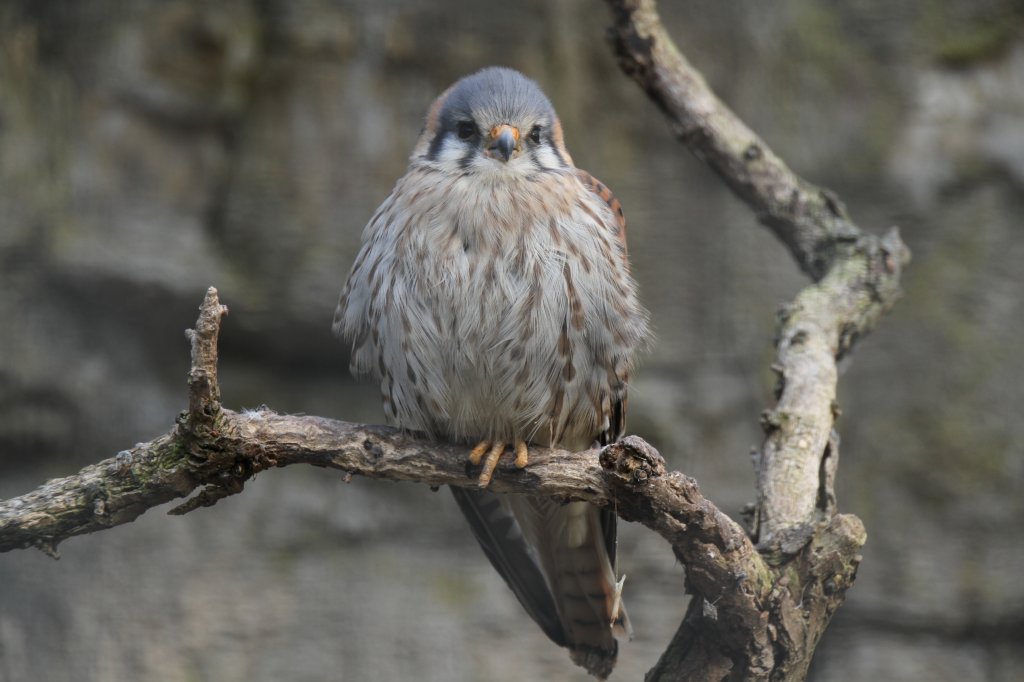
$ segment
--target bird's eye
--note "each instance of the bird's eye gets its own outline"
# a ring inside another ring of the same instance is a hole
[[[541,138],[542,128],[539,124],[532,127],[529,136],[532,142],[540,144]]]
[[[456,130],[460,139],[467,139],[475,135],[477,131],[476,125],[471,121],[460,121],[457,123]]]

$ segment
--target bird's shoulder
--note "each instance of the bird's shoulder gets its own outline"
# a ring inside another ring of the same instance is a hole
[[[586,170],[576,168],[574,171],[577,178],[586,189],[604,204],[606,205],[613,217],[613,224],[608,226],[625,249],[626,242],[626,222],[624,213],[621,203],[609,187]]]

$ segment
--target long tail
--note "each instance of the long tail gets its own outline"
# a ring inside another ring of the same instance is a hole
[[[630,637],[631,627],[621,600],[621,581],[617,581],[615,571],[615,515],[587,503],[560,504],[550,499],[530,496],[499,496],[485,491],[451,488],[453,493],[485,553],[530,615],[554,642],[569,649],[572,659],[598,678],[605,679],[614,667],[618,649],[616,637]]]

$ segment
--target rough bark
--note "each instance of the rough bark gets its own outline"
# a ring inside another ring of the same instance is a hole
[[[687,570],[686,589],[694,598],[671,644],[646,678],[650,680],[803,680],[817,643],[854,579],[866,533],[857,517],[837,513],[834,488],[840,441],[835,429],[837,362],[898,298],[900,273],[910,257],[894,229],[881,238],[861,233],[834,195],[799,178],[721,103],[676,48],[661,25],[653,0],[608,0],[615,20],[610,35],[622,67],[663,111],[680,139],[700,158],[706,161],[789,249],[803,271],[815,281],[780,312],[775,371],[779,374],[778,403],[761,415],[766,437],[755,457],[758,490],[752,537],[707,500],[690,477],[666,470],[660,454],[639,438],[631,437],[603,449],[574,453],[533,447],[527,469],[500,468],[491,483],[493,491],[548,495],[610,507],[625,519],[640,522],[664,537]],[[0,551],[35,546],[55,556],[57,544],[67,538],[129,522],[151,507],[198,492],[170,513],[186,513],[241,491],[249,478],[266,469],[300,463],[339,469],[351,475],[461,486],[477,484],[461,446],[430,442],[420,436],[385,427],[277,414],[267,409],[237,413],[220,406],[217,378],[217,338],[225,309],[210,288],[193,332],[188,408],[168,433],[18,498],[0,502]]]
[[[773,585],[767,597],[759,600],[761,621],[740,620],[723,628],[712,625],[744,613],[700,588],[688,564],[688,589],[695,597],[670,647],[647,677],[651,680],[803,680],[815,646],[856,573],[860,550],[867,536],[857,517],[837,514],[834,485],[839,453],[839,436],[835,429],[838,362],[898,299],[901,270],[911,258],[894,227],[881,238],[860,232],[835,194],[795,175],[780,158],[720,101],[671,40],[659,18],[654,0],[608,0],[614,18],[609,36],[623,72],[633,78],[666,117],[674,133],[700,159],[705,162],[787,247],[801,269],[815,281],[780,312],[776,344],[777,404],[761,414],[766,438],[754,457],[758,491],[753,534],[763,558],[772,566]]]
[[[632,436],[602,449],[575,453],[552,449],[532,448],[530,465],[522,471],[511,466],[500,467],[490,486],[495,492],[540,494],[568,500],[583,500],[614,509],[622,518],[644,524],[666,539],[687,569],[687,589],[696,596],[675,640],[652,673],[652,679],[676,679],[688,669],[696,680],[715,670],[747,671],[742,679],[761,679],[777,665],[777,641],[817,641],[831,613],[838,607],[854,575],[865,532],[856,517],[834,516],[794,558],[777,568],[763,558],[743,529],[703,496],[694,480],[678,472],[667,472],[660,454],[640,438]],[[189,374],[189,408],[168,433],[62,479],[53,480],[23,496],[0,502],[0,551],[35,546],[56,557],[56,546],[68,537],[97,531],[132,521],[149,508],[198,492],[169,513],[184,514],[242,491],[247,480],[265,469],[303,463],[338,469],[346,474],[440,485],[475,486],[477,473],[467,464],[464,446],[438,443],[390,427],[353,424],[319,417],[282,415],[265,408],[237,413],[219,405],[216,378],[217,336],[226,310],[211,287],[201,307],[196,329],[187,332],[192,344],[192,367]]]
[[[0,551],[36,546],[56,557],[56,545],[70,537],[131,522],[149,508],[200,491],[169,513],[184,514],[243,490],[245,481],[263,470],[295,464],[306,464],[342,470],[345,474],[439,485],[477,486],[477,471],[466,461],[466,446],[432,442],[419,435],[384,426],[368,426],[312,416],[281,415],[267,409],[238,412],[223,408],[216,399],[217,337],[226,308],[220,304],[216,290],[209,288],[195,329],[187,333],[192,342],[192,366],[189,375],[189,407],[170,432],[64,478],[52,480],[26,495],[0,502]],[[604,448],[575,453],[555,449],[531,448],[531,463],[523,470],[505,464],[498,469],[489,487],[493,492],[542,494],[567,500],[583,500],[616,510],[621,517],[646,525],[666,539],[681,559],[694,568],[691,580],[746,610],[746,617],[757,618],[754,595],[768,594],[772,583],[768,569],[742,528],[703,497],[694,480],[678,472],[667,472],[662,456],[641,438],[631,436]],[[723,592],[716,586],[724,584],[732,586]]]

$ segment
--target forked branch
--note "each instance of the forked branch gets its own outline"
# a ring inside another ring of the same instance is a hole
[[[0,551],[36,546],[55,554],[56,544],[72,536],[96,531],[132,521],[148,508],[200,491],[170,513],[185,513],[242,490],[247,479],[269,468],[303,464],[339,469],[349,475],[411,481],[432,485],[477,486],[477,472],[468,469],[465,446],[431,442],[422,437],[388,427],[353,424],[319,417],[281,415],[266,409],[238,412],[223,408],[217,400],[217,338],[226,308],[220,304],[215,288],[208,289],[195,330],[187,332],[192,343],[192,364],[189,376],[189,408],[167,434],[64,478],[53,480],[24,496],[0,502]],[[640,522],[662,535],[685,563],[696,568],[690,578],[701,592],[720,594],[719,584],[734,585],[723,598],[746,600],[748,609],[754,609],[754,595],[763,595],[770,587],[769,572],[742,529],[703,497],[694,480],[677,472],[667,473],[661,454],[640,438],[630,437],[602,449],[574,452],[533,447],[528,468],[500,467],[490,486],[494,492],[536,494],[571,500],[583,500],[614,509],[625,519]]]
[[[900,297],[900,274],[911,258],[895,227],[880,238],[859,230],[836,195],[799,177],[712,93],[701,74],[682,55],[661,23],[654,0],[607,0],[614,18],[609,36],[620,64],[665,115],[677,137],[723,181],[787,247],[801,269],[815,281],[780,312],[776,345],[777,403],[761,415],[766,437],[755,457],[758,497],[754,517],[754,537],[777,578],[765,607],[769,643],[756,622],[731,630],[734,635],[708,627],[710,613],[720,620],[722,609],[695,598],[677,635],[647,679],[803,680],[818,641],[854,576],[865,534],[857,518],[837,514],[834,487],[840,441],[836,428],[837,363]],[[839,579],[822,582],[820,568],[807,559],[825,546],[835,549]]]
[[[527,469],[499,468],[490,488],[496,492],[546,495],[567,500],[583,500],[614,509],[622,518],[643,523],[666,539],[687,570],[686,590],[694,596],[685,618],[668,649],[648,675],[647,680],[803,680],[816,644],[854,579],[866,533],[858,518],[836,513],[834,487],[839,441],[835,428],[836,363],[899,297],[899,277],[910,256],[894,228],[881,238],[860,232],[836,196],[799,178],[712,94],[701,76],[682,56],[659,21],[654,0],[607,0],[613,11],[612,43],[622,65],[666,115],[675,133],[698,157],[706,161],[789,249],[803,271],[815,280],[780,313],[775,370],[779,376],[778,403],[761,416],[766,435],[757,457],[756,546],[740,527],[705,498],[692,478],[666,470],[660,454],[634,436],[606,448],[575,453],[533,447]],[[217,376],[217,339],[225,309],[211,287],[193,332],[188,408],[168,433],[15,499],[0,502],[0,551],[35,546],[56,556],[56,545],[67,538],[129,522],[151,507],[200,491],[170,513],[186,513],[241,491],[249,478],[266,469],[302,463],[339,469],[347,474],[439,485],[476,486],[475,472],[467,469],[465,447],[435,442],[387,427],[359,425],[322,418],[281,415],[265,409],[237,413],[220,406]]]

